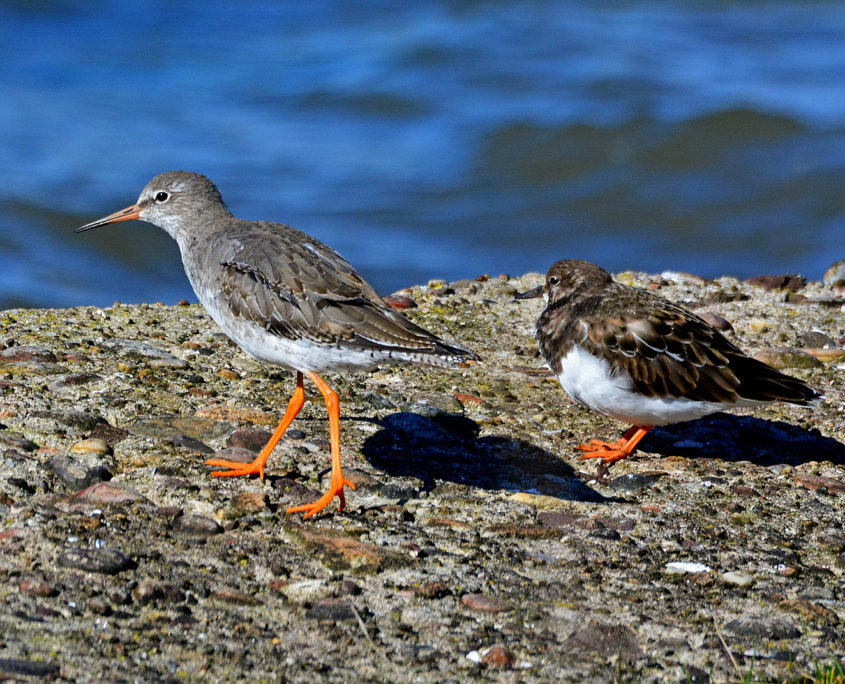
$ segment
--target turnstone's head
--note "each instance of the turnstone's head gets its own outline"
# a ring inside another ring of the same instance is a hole
[[[549,305],[571,298],[576,295],[580,296],[594,294],[613,282],[609,273],[600,267],[587,261],[575,259],[568,259],[559,261],[552,265],[547,274],[544,284],[526,292],[516,295],[516,299],[528,299],[542,296]]]

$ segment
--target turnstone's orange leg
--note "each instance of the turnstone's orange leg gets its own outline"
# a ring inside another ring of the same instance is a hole
[[[339,438],[339,400],[337,394],[312,370],[308,375],[323,395],[328,411],[332,464],[330,489],[314,503],[287,508],[287,513],[305,512],[304,519],[309,518],[327,506],[336,495],[340,501],[338,511],[342,511],[345,505],[344,488],[345,484],[355,490],[355,485],[343,476],[341,465]]]
[[[611,444],[600,440],[592,440],[588,443],[579,445],[575,448],[589,452],[579,456],[579,460],[594,458],[603,458],[603,465],[607,465],[630,456],[637,444],[652,427],[646,427],[633,426],[616,442]]]
[[[305,398],[302,373],[298,371],[297,376],[296,387],[283,417],[273,434],[271,438],[253,462],[248,464],[220,459],[210,459],[206,461],[207,465],[227,468],[230,470],[211,472],[212,476],[224,477],[229,476],[240,476],[256,474],[263,480],[264,476],[263,468],[274,448],[303,406]]]

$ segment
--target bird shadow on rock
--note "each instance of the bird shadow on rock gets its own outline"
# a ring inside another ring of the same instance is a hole
[[[489,490],[527,491],[567,500],[600,502],[609,500],[592,489],[578,477],[573,469],[556,455],[526,441],[507,436],[491,435],[479,436],[480,426],[475,422],[459,414],[445,413],[427,416],[409,412],[397,412],[377,421],[382,429],[365,440],[361,450],[371,464],[392,476],[406,476],[421,479],[425,490],[433,490],[437,479]]]
[[[643,451],[665,455],[720,459],[727,461],[750,461],[763,466],[782,464],[796,465],[812,461],[828,461],[838,464],[845,464],[845,445],[835,439],[823,436],[818,429],[807,429],[791,423],[723,413],[716,413],[697,420],[653,428],[639,444]]]

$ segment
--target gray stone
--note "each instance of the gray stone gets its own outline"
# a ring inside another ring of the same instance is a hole
[[[118,550],[103,548],[96,549],[84,548],[72,548],[63,552],[58,558],[58,564],[63,567],[110,575],[115,574],[133,567],[133,562],[127,555]]]
[[[776,640],[798,638],[802,632],[791,622],[785,618],[773,617],[743,616],[725,624],[725,630],[739,636],[753,637]]]

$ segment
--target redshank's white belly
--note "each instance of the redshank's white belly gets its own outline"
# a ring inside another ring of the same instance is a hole
[[[332,344],[321,343],[306,339],[291,339],[270,333],[255,323],[237,318],[216,306],[216,299],[203,303],[206,309],[221,329],[247,353],[258,360],[283,367],[289,370],[306,372],[329,373],[350,370],[370,370],[382,365],[403,361],[415,361],[411,353],[387,351],[345,345],[341,342]]]

